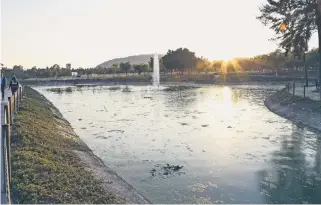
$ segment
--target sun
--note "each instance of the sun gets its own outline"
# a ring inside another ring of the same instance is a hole
[[[222,60],[226,62],[230,61],[232,58],[227,56],[224,56],[220,58]]]

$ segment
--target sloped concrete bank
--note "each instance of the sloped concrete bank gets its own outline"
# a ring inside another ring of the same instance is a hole
[[[14,123],[14,127],[12,139],[12,198],[14,203],[35,204],[39,203],[44,204],[58,203],[61,204],[105,204],[110,203],[115,204],[132,203],[150,203],[131,186],[103,163],[76,134],[67,120],[65,120],[57,108],[42,95],[36,91],[29,87],[25,87],[25,97]]]
[[[271,111],[280,116],[292,121],[297,124],[305,126],[316,130],[321,131],[321,102],[312,100],[308,98],[299,97],[297,96],[293,96],[284,89],[277,92],[267,97],[264,102],[265,106]]]

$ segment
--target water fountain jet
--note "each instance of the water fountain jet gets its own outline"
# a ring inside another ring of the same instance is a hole
[[[159,87],[160,82],[159,63],[158,55],[159,54],[155,53],[153,61],[153,86],[155,87]]]

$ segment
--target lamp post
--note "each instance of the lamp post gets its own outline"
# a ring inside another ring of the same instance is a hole
[[[305,86],[308,87],[308,71],[306,63],[306,55],[307,51],[305,50],[304,49],[303,57],[304,65],[305,79]]]

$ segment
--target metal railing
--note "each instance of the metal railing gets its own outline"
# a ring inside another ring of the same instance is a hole
[[[2,168],[1,172],[4,171],[4,177],[3,188],[5,191],[7,199],[7,203],[10,204],[11,202],[10,192],[11,184],[11,131],[13,123],[13,121],[18,110],[18,108],[23,98],[23,86],[19,86],[19,87],[15,93],[9,97],[8,98],[8,102],[4,106],[4,113],[0,113],[4,115],[4,124],[2,124],[2,131],[1,129],[2,135],[2,158]]]
[[[289,93],[293,95],[299,96],[305,98],[309,98],[317,101],[321,100],[320,97],[319,91],[318,90],[320,89],[320,85],[314,85],[308,86],[308,87],[301,83],[294,81],[285,84],[285,90]]]

